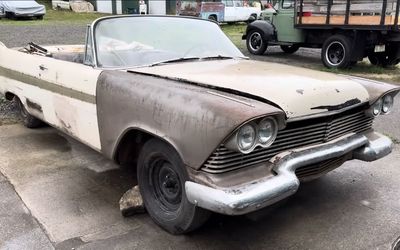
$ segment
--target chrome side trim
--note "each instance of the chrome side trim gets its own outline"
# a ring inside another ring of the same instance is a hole
[[[210,187],[189,181],[185,183],[186,194],[189,201],[197,206],[219,213],[230,215],[239,215],[248,213],[262,208],[277,202],[295,193],[299,189],[300,182],[295,173],[296,169],[300,167],[318,163],[322,161],[342,156],[356,150],[357,159],[377,159],[387,154],[391,149],[391,142],[389,138],[376,133],[371,133],[366,135],[360,134],[354,134],[344,138],[343,137],[332,142],[312,147],[305,148],[280,154],[270,160],[275,166],[273,169],[277,176],[257,180],[251,183],[233,187],[220,189]],[[377,139],[370,140],[370,137]]]

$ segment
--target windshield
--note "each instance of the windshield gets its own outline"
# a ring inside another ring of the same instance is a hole
[[[130,17],[119,17],[100,20],[95,26],[94,33],[97,58],[97,63],[99,67],[129,67],[146,66],[169,61],[176,61],[180,59],[197,58],[208,58],[206,57],[223,58],[230,57],[235,58],[244,56],[223,33],[217,24],[209,21],[196,19],[170,17],[132,16]]]

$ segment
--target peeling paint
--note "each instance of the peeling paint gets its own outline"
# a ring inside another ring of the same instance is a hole
[[[310,109],[314,110],[317,109],[321,109],[329,111],[334,111],[338,110],[355,105],[361,103],[361,99],[360,101],[357,97],[356,99],[354,99],[347,101],[344,103],[336,105],[331,105],[321,106],[313,107]]]

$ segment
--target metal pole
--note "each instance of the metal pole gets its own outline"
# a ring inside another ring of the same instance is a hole
[[[299,19],[298,23],[301,24],[302,24],[303,10],[303,4],[304,0],[300,0],[300,6],[299,15]],[[297,7],[295,11],[296,11],[297,14]],[[297,4],[297,1],[296,2]]]
[[[329,25],[330,23],[330,17],[332,4],[333,0],[328,0],[327,13],[326,20],[326,24]]]
[[[396,9],[395,17],[395,21],[394,25],[395,29],[398,29],[399,27],[399,23],[398,25],[399,20],[400,4],[400,0],[397,0]]]
[[[347,0],[346,7],[346,12],[345,21],[345,25],[348,25],[349,24],[350,8],[351,5],[350,0]]]
[[[381,20],[380,24],[383,25],[385,25],[386,14],[387,6],[387,0],[383,0],[383,3],[381,16]]]

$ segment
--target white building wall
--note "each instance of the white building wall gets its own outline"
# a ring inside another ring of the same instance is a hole
[[[122,14],[122,1],[121,0],[117,0],[116,2],[116,6],[117,14]]]
[[[101,13],[112,13],[112,1],[110,0],[99,0],[96,2],[97,6],[97,11]]]
[[[160,15],[165,15],[166,13],[166,0],[149,0],[149,5],[148,9],[149,14]]]

